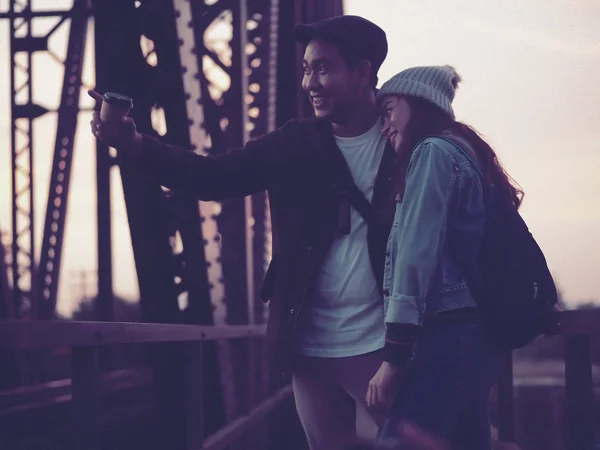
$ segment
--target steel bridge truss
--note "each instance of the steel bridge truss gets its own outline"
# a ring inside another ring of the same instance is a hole
[[[46,318],[54,308],[65,218],[74,139],[79,108],[78,102],[80,92],[83,55],[89,12],[85,0],[76,0],[70,10],[58,11],[32,11],[30,0],[15,0],[10,2],[9,10],[0,12],[0,18],[8,19],[10,24],[11,82],[11,150],[12,172],[12,234],[9,271],[12,282],[11,309],[12,317]],[[48,109],[36,101],[34,89],[34,54],[45,52],[65,69],[60,105],[57,110],[57,130],[52,175],[50,183],[40,261],[37,265],[35,240],[34,175],[34,127],[37,119],[48,113]],[[62,59],[49,45],[48,41],[65,22],[71,22],[66,58]],[[48,31],[41,33],[34,31],[37,22],[54,20],[54,24]]]

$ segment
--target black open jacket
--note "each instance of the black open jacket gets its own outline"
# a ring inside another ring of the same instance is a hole
[[[292,341],[299,316],[312,297],[311,292],[330,246],[340,230],[340,212],[343,208],[339,185],[348,173],[342,154],[335,142],[331,125],[328,121],[312,117],[304,120],[293,120],[276,130],[248,143],[242,148],[232,150],[217,156],[200,156],[190,151],[165,144],[149,136],[144,136],[141,163],[148,168],[160,184],[169,188],[188,192],[205,201],[218,201],[228,197],[240,197],[267,190],[271,209],[273,237],[273,256],[262,290],[263,301],[270,301],[270,312],[267,327],[267,345],[273,368],[283,375],[288,375],[293,354]],[[381,213],[392,186],[394,150],[387,145],[376,179],[372,201],[375,219],[369,222],[368,239],[370,261],[377,280],[382,284],[385,247],[392,222]]]

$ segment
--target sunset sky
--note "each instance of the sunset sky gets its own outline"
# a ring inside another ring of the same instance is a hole
[[[390,48],[387,60],[380,71],[380,80],[384,81],[398,71],[414,65],[451,64],[462,74],[463,82],[454,101],[458,118],[476,127],[494,147],[508,170],[526,192],[522,213],[546,254],[550,266],[566,301],[573,304],[600,298],[600,176],[600,26],[600,0],[368,0],[346,0],[346,13],[361,15],[377,23],[387,32]],[[69,315],[83,291],[75,278],[82,270],[92,275],[96,269],[94,144],[89,129],[90,114],[82,111],[77,136],[70,192],[58,306],[61,313]],[[10,233],[10,70],[8,20],[0,21],[0,229]],[[119,175],[116,169],[113,174],[113,212],[114,286],[116,294],[133,299],[138,293]],[[37,120],[35,132],[36,229],[41,240],[56,127],[56,115],[51,113]],[[61,66],[44,54],[34,57],[34,101],[51,109],[58,105],[62,80]],[[62,57],[65,53],[68,28],[63,26],[49,44]],[[86,55],[85,82],[93,86],[93,42],[90,34]],[[34,7],[63,8],[67,0],[40,0],[32,2]],[[38,32],[50,28],[55,23],[49,20],[39,24]],[[94,295],[94,280],[88,278],[87,295]],[[92,106],[86,95],[82,95],[82,107]],[[9,1],[0,0],[0,10],[6,10]]]

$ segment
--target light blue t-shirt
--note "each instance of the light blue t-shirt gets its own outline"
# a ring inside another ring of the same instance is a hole
[[[337,238],[333,243],[324,263],[318,281],[315,298],[308,300],[306,316],[298,332],[298,351],[304,355],[318,357],[347,357],[368,353],[384,347],[384,319],[383,302],[369,259],[367,240],[367,225],[363,218],[355,209],[351,207],[351,229],[349,234]],[[378,121],[373,127],[362,135],[348,138],[336,137],[336,143],[343,153],[355,183],[369,201],[372,197],[375,180],[385,147],[386,141],[381,132],[382,124]]]

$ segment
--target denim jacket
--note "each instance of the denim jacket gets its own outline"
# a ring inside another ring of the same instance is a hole
[[[412,154],[408,167],[404,197],[401,202],[397,197],[394,221],[387,243],[384,277],[385,322],[421,325],[426,316],[458,308],[476,306],[457,261],[473,261],[481,246],[484,221],[484,208],[482,184],[476,167],[463,153],[449,142],[439,138],[429,137],[419,143]],[[472,155],[473,151],[461,140],[460,146]],[[447,136],[458,143],[458,139]]]

